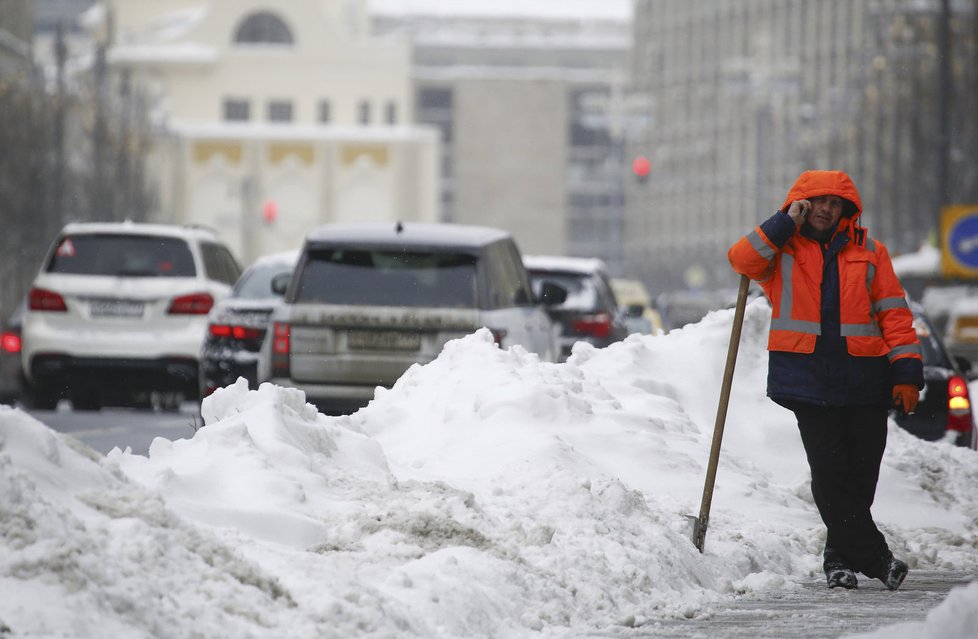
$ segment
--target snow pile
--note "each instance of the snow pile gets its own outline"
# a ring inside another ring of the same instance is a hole
[[[895,624],[869,633],[847,636],[846,639],[971,639],[977,635],[978,623],[978,581],[974,581],[967,586],[954,588],[945,601],[929,612],[925,621]]]
[[[941,250],[928,243],[921,245],[916,252],[899,255],[892,258],[892,263],[896,274],[901,278],[914,275],[925,276],[936,276],[940,274],[941,262]]]
[[[75,446],[20,411],[0,406],[0,628],[0,634],[11,631],[13,636],[120,637],[190,636],[194,627],[216,636],[222,628],[228,635],[245,636],[255,628],[289,614],[295,605],[270,574],[203,529],[173,514],[161,497],[124,478],[87,449]],[[170,631],[182,627],[186,633]]]
[[[737,593],[796,587],[795,582],[819,578],[823,530],[809,494],[807,467],[791,414],[765,399],[767,305],[757,301],[748,306],[705,553],[693,548],[687,516],[698,512],[733,312],[717,310],[698,323],[662,336],[636,336],[601,351],[580,343],[567,363],[547,364],[520,348],[499,350],[486,330],[450,343],[430,365],[412,367],[391,390],[380,390],[371,405],[351,416],[332,418],[317,413],[297,390],[266,385],[249,392],[243,381],[214,393],[201,407],[206,424],[190,440],[155,440],[146,458],[116,449],[103,459],[61,437],[20,411],[0,407],[0,623],[15,636],[533,637],[575,637],[667,618],[707,615]],[[978,569],[978,454],[941,443],[923,443],[893,425],[874,512],[896,552],[917,568]],[[921,627],[933,629],[960,622],[961,615],[943,608],[978,608],[978,589],[957,590]]]

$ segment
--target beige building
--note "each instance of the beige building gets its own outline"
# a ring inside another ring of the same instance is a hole
[[[604,258],[614,274],[620,274],[623,164],[613,131],[620,105],[630,42],[628,11],[590,8],[585,15],[573,15],[571,8],[559,3],[527,3],[521,16],[486,8],[487,2],[460,3],[449,11],[439,11],[436,2],[420,2],[414,11],[391,0],[375,3],[374,28],[378,33],[405,35],[414,43],[414,71],[417,121],[437,126],[442,132],[442,215],[452,221],[495,225],[512,231],[524,253],[568,255]]]
[[[107,0],[88,12],[83,21],[98,38],[109,43],[107,58],[115,80],[132,82],[133,90],[147,95],[151,117],[161,132],[155,163],[160,182],[158,219],[215,226],[244,262],[269,252],[298,247],[308,230],[322,223],[358,220],[436,220],[438,216],[438,132],[413,124],[410,46],[404,38],[371,36],[364,0],[280,0],[272,4],[246,0]]]

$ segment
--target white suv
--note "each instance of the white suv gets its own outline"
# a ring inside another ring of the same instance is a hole
[[[162,403],[165,408],[175,409],[183,398],[195,398],[198,393],[198,363],[209,311],[215,302],[227,296],[242,269],[214,231],[196,227],[126,222],[122,223],[69,223],[54,241],[30,290],[22,331],[22,363],[33,404],[38,408],[53,408],[61,398],[70,399],[76,408],[93,409],[105,404]]]

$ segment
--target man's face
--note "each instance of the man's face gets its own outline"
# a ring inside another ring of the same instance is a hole
[[[811,210],[806,219],[810,226],[818,233],[824,233],[832,229],[837,223],[842,215],[843,207],[843,198],[833,195],[826,195],[809,198],[812,205]]]

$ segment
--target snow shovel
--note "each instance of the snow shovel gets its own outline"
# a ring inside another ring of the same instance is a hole
[[[709,461],[701,504],[699,516],[693,519],[693,543],[700,552],[704,552],[704,547],[722,439],[734,371],[740,340],[750,279],[742,274],[733,324],[719,400]]]

